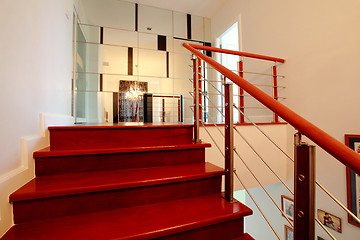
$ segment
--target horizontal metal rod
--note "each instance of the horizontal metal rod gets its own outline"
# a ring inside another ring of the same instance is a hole
[[[315,218],[316,221],[321,227],[333,240],[337,240],[324,226],[319,220],[318,218]]]
[[[259,126],[252,121],[251,120],[247,115],[243,112],[235,105],[234,106],[239,112],[241,114],[254,126],[255,126],[257,130],[261,133],[276,147],[289,159],[294,163],[294,159],[291,157],[270,138],[264,131],[259,128]]]
[[[197,50],[195,48],[204,50],[203,46],[183,43],[183,46],[195,55],[214,67],[222,74],[232,81],[232,82],[241,87],[264,105],[266,106],[299,131],[335,158],[351,169],[356,173],[360,175],[360,155],[341,142],[319,128],[289,108],[277,101],[267,94],[228,69],[211,58]],[[205,49],[213,49],[209,47]]]
[[[294,194],[294,193],[290,188],[282,179],[270,166],[263,158],[255,149],[247,140],[237,129],[234,125],[234,129],[245,142],[252,150],[260,159],[266,166],[276,177],[287,189],[293,196]]]
[[[281,240],[281,239],[270,222],[263,212],[258,204],[250,193],[248,189],[240,179],[235,170],[234,173],[238,180],[242,186],[246,191],[258,209],[262,215],[264,219],[265,219],[269,226],[272,230],[273,232],[279,240]]]
[[[294,227],[293,223],[291,221],[286,215],[284,212],[276,202],[260,181],[249,167],[244,160],[235,149],[234,151],[239,158],[250,173],[257,182],[261,187],[263,190],[271,200],[278,209],[284,216],[288,222],[292,227]]]
[[[118,47],[127,48],[130,46],[116,44],[102,43],[95,42],[83,41],[75,41],[78,43],[87,44],[103,46]],[[137,46],[133,46],[134,49],[145,50],[149,50],[155,52],[159,52],[159,50],[155,49],[148,48],[144,48]],[[166,51],[173,54],[174,54],[190,56],[191,55],[183,52],[170,51]]]
[[[328,191],[316,180],[315,182],[327,195],[331,198],[342,208],[353,218],[359,223],[360,223],[360,219],[356,216],[346,207],[336,198]]]
[[[174,95],[175,96],[167,95],[152,95],[152,97],[163,98],[174,98],[178,99],[182,97],[178,96]]]
[[[207,133],[213,142],[224,158],[225,158],[225,155],[220,148],[210,133],[207,129],[203,122],[204,121],[200,121],[200,122]]]
[[[214,122],[216,121],[211,121],[210,124],[213,124],[224,138],[225,138],[225,136],[218,126],[216,125],[218,124]],[[209,115],[209,113],[204,111],[203,112],[207,115]],[[208,119],[211,119],[209,116]]]
[[[79,74],[89,74],[98,75],[102,74],[102,75],[119,76],[125,76],[130,78],[133,77],[153,78],[166,79],[180,80],[184,81],[188,81],[190,79],[186,78],[182,78],[166,77],[158,76],[142,75],[136,74],[132,75],[116,73],[107,73],[89,72],[76,72]],[[137,80],[133,80],[135,81],[139,81],[138,78]],[[130,82],[130,79],[129,80]]]
[[[241,56],[244,57],[254,58],[264,60],[282,63],[286,62],[285,61],[284,59],[273,57],[256,54],[249,53],[236,51],[232,50],[218,48],[207,46],[200,45],[194,44],[187,44],[189,45],[193,48],[202,50],[228,54]]]
[[[232,72],[240,74],[238,73],[244,73],[257,75],[261,75],[274,77],[275,76],[279,78],[286,78],[286,76],[282,75],[276,75],[272,74],[260,73],[256,72],[244,71],[235,70],[231,70]],[[204,68],[209,69],[211,69],[216,71],[216,69],[210,66]]]

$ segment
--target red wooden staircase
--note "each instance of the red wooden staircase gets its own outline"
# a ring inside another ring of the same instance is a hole
[[[36,177],[11,195],[9,200],[13,203],[14,219],[15,225],[0,239],[5,240],[34,239],[38,240],[45,239],[102,239],[210,239],[222,240],[231,239],[248,240],[252,239],[243,229],[244,217],[253,214],[251,210],[239,202],[230,203],[221,198],[221,181],[224,170],[210,163],[205,162],[205,150],[210,144],[192,143],[193,125],[145,125],[119,126],[96,126],[50,127],[50,147],[34,153],[36,168]]]

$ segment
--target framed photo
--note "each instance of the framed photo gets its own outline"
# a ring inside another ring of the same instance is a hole
[[[342,232],[342,229],[341,218],[338,217],[322,210],[318,209],[317,211],[317,215],[320,222],[325,226],[331,229],[340,233]]]
[[[347,202],[348,208],[355,216],[360,217],[360,179],[359,175],[358,175],[349,168],[346,169],[347,195]],[[360,135],[352,135],[346,134],[345,137],[345,144],[349,147],[355,151],[360,154]],[[348,222],[353,225],[360,227],[360,223],[359,223],[349,215],[348,216]]]
[[[281,202],[282,210],[289,219],[293,221],[294,219],[294,203],[293,199],[290,198],[286,196],[282,195],[281,198]]]
[[[290,227],[286,225],[284,225],[285,229],[285,240],[292,240],[294,239],[293,234],[293,229]]]

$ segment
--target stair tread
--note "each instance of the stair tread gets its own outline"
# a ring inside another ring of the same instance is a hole
[[[68,174],[44,176],[37,177],[29,182],[19,189],[10,195],[10,202],[50,197],[93,192],[106,191],[111,190],[154,185],[199,179],[217,176],[224,174],[224,169],[207,162],[201,163],[197,163],[178,165],[143,168],[104,171],[92,172],[84,172]]]
[[[101,129],[116,129],[127,128],[125,129],[134,128],[186,128],[191,128],[195,126],[192,124],[185,124],[177,123],[179,124],[167,123],[135,123],[137,122],[130,123],[128,122],[124,123],[126,122],[119,124],[111,124],[113,123],[106,124],[102,123],[97,125],[92,123],[93,124],[86,125],[88,124],[83,124],[79,125],[79,124],[74,125],[62,126],[49,126],[48,129],[51,130],[73,130],[78,129],[82,130]]]
[[[31,240],[35,239],[39,240],[44,239],[99,239],[103,240],[110,239],[149,239],[163,236],[223,222],[241,218],[252,214],[252,210],[239,202],[229,203],[218,194],[212,194],[194,198],[190,198],[128,208],[117,209],[109,211],[58,218],[15,225],[4,237],[2,240],[9,240],[26,239]],[[240,238],[244,240],[249,240],[252,238]]]
[[[254,240],[254,238],[252,238],[249,234],[245,233],[244,235],[233,239],[231,240]]]
[[[103,148],[69,149],[52,149],[51,147],[47,147],[38,151],[34,152],[33,157],[36,158],[45,157],[68,156],[85,155],[100,154],[123,153],[137,152],[156,151],[172,150],[187,149],[191,149],[211,147],[211,144],[207,143],[194,143],[190,144],[169,145],[165,146],[155,146],[133,147],[126,147],[118,148],[120,147]]]

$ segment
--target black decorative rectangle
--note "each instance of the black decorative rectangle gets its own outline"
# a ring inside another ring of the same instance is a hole
[[[103,44],[103,39],[104,31],[103,27],[100,27],[100,44]]]
[[[103,91],[103,74],[100,74],[100,81],[99,86],[100,84],[99,88],[100,92]]]
[[[160,35],[158,35],[158,50],[162,51],[166,51],[167,49],[167,40],[166,36]]]
[[[192,33],[191,24],[191,14],[187,14],[187,38],[190,39],[192,38],[191,31]]]
[[[169,78],[170,77],[169,74],[170,76],[169,70],[170,72],[169,67],[169,52],[166,52],[166,77]]]
[[[129,47],[128,50],[128,75],[133,75],[133,48]]]
[[[135,6],[135,31],[138,31],[138,3],[136,3]]]
[[[153,105],[152,94],[149,94],[145,93],[144,96],[144,101],[143,99],[144,107],[144,122],[147,123],[151,123],[153,118]]]
[[[212,57],[212,52],[210,51],[205,51],[205,54],[210,57]],[[209,42],[205,42],[204,45],[207,46],[211,47],[211,43]]]
[[[119,93],[117,92],[113,92],[113,123],[118,123],[119,121]]]

